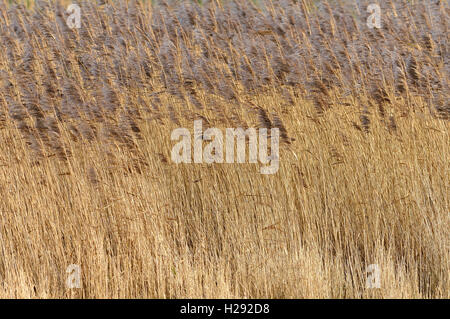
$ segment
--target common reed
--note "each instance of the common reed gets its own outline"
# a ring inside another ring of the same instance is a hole
[[[0,241],[0,297],[99,298],[103,297],[228,298],[449,298],[449,268],[449,81],[448,1],[381,0],[382,29],[369,29],[366,24],[368,1],[201,1],[81,1],[81,29],[70,29],[66,23],[68,2],[37,0],[30,4],[0,0]],[[172,164],[170,132],[177,127],[191,127],[195,119],[203,119],[204,127],[278,127],[281,135],[280,169],[275,175],[261,175],[255,164]],[[66,268],[71,264],[81,265],[82,285],[80,289],[66,288]],[[367,265],[380,265],[381,289],[366,289]]]

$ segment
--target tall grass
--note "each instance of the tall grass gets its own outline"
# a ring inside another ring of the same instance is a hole
[[[0,297],[83,298],[117,297],[344,298],[449,298],[449,178],[448,3],[382,1],[383,29],[367,29],[367,1],[259,1],[257,6],[250,1],[203,1],[201,6],[192,1],[161,2],[157,5],[135,1],[82,1],[82,28],[68,29],[65,8],[60,2],[34,1],[32,9],[4,0],[0,2],[0,194]],[[194,120],[201,118],[208,127],[280,127],[281,134],[280,169],[276,175],[261,175],[257,164],[173,164],[170,158],[170,132],[179,126],[191,128]],[[67,289],[67,267],[71,264],[81,265],[82,289]],[[367,265],[380,265],[381,289],[366,289]]]

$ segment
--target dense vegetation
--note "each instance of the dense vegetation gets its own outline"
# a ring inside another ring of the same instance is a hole
[[[0,240],[0,297],[266,297],[270,298],[333,297],[376,297],[449,298],[449,275],[449,86],[448,5],[446,1],[381,0],[382,29],[367,27],[369,1],[201,1],[92,1],[81,1],[81,28],[70,29],[66,23],[68,2],[35,1],[26,5],[4,0],[0,2]],[[261,175],[255,164],[174,164],[171,160],[171,130],[180,127],[191,128],[195,119],[202,119],[205,127],[279,128],[281,133],[280,168],[276,175]],[[81,265],[82,289],[66,288],[67,268],[71,264]],[[374,263],[380,266],[381,289],[366,289],[367,266]]]

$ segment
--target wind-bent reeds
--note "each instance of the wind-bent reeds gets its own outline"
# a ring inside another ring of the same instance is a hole
[[[382,29],[369,29],[366,24],[368,1],[314,1],[310,0],[250,1],[158,1],[78,1],[82,9],[81,29],[69,29],[65,2],[38,0],[29,8],[19,3],[0,0],[0,166],[0,297],[260,297],[275,298],[330,297],[380,297],[449,298],[449,198],[448,194],[449,42],[447,1],[381,0]],[[170,131],[181,126],[191,128],[195,119],[202,119],[205,127],[279,128],[281,140],[280,169],[274,176],[261,176],[252,164],[206,164],[176,165],[170,161]],[[64,284],[68,264],[81,265],[83,289],[69,290]],[[381,289],[366,289],[367,265],[378,264],[381,270]]]

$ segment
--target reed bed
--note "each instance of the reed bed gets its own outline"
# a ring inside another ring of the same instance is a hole
[[[25,3],[0,0],[0,297],[27,298],[449,298],[449,114],[449,9],[447,1],[381,0],[382,28],[368,29],[366,7],[373,1],[317,1],[305,0],[255,1],[81,1],[81,29],[68,28],[67,2],[41,0]],[[280,170],[274,175],[261,175],[256,164],[174,164],[171,160],[171,130],[180,127],[190,128],[196,119],[202,119],[204,127],[280,128]],[[66,268],[73,263],[81,267],[82,288],[68,289]],[[367,268],[371,264],[380,265],[380,288],[366,288]]]

